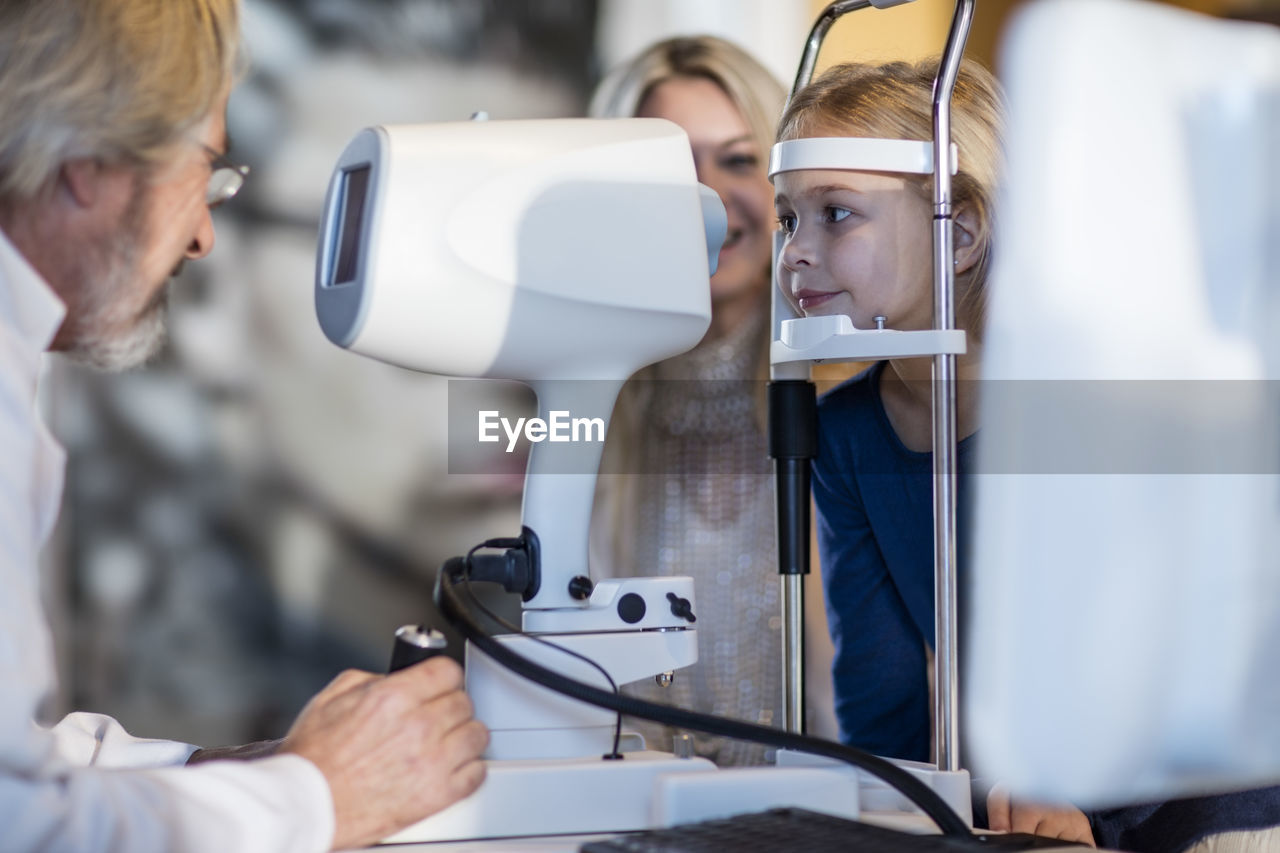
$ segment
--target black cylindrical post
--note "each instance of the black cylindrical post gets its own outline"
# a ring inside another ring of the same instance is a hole
[[[769,432],[770,456],[775,460],[777,527],[780,575],[805,575],[809,572],[810,483],[810,461],[817,451],[817,426],[816,387],[812,382],[804,380],[774,380],[768,388]]]
[[[409,624],[399,627],[395,633],[394,647],[388,672],[394,672],[445,652],[447,648],[447,640],[444,634],[437,630],[426,628],[420,625]]]

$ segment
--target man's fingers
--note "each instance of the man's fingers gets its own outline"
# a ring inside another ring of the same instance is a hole
[[[397,671],[386,676],[387,681],[398,685],[402,684],[413,691],[424,702],[463,688],[463,673],[461,667],[450,658],[443,656],[436,656]]]
[[[466,763],[452,773],[449,779],[449,794],[459,800],[471,795],[480,787],[486,777],[486,765],[482,760],[476,759]]]
[[[450,767],[459,767],[479,758],[489,744],[489,732],[482,722],[471,720],[454,730],[447,736],[445,745],[446,755],[445,763]]]
[[[453,729],[440,741],[431,762],[446,779],[448,791],[453,791],[453,776],[469,765],[480,761],[489,741],[489,730],[479,721],[471,720]]]
[[[432,729],[440,733],[441,737],[448,737],[455,729],[472,720],[474,713],[472,702],[466,694],[459,690],[434,699],[424,705],[421,713],[423,721],[429,721]]]
[[[318,700],[322,701],[331,699],[348,692],[380,677],[370,672],[354,669],[346,669],[334,678],[318,693],[313,698],[313,702]]]

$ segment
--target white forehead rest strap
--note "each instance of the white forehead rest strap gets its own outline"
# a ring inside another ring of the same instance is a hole
[[[926,174],[933,174],[933,144],[927,141],[850,137],[806,138],[776,143],[771,150],[768,175],[770,179],[780,172],[813,169],[892,172]],[[958,168],[958,151],[954,142],[951,146],[951,173],[955,174]]]

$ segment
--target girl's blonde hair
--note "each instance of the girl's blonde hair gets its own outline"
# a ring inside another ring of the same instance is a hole
[[[0,201],[9,203],[34,197],[52,186],[63,163],[75,158],[93,158],[113,163],[153,164],[163,158],[176,142],[203,120],[230,85],[239,68],[239,0],[44,0],[0,3]]]
[[[831,67],[793,97],[778,124],[778,141],[809,137],[840,136],[932,140],[932,91],[939,64],[937,58],[913,63],[866,64],[852,63]],[[980,334],[985,314],[986,284],[990,266],[998,182],[1002,159],[1003,99],[995,77],[977,62],[962,61],[952,100],[952,139],[959,151],[959,170],[953,179],[953,210],[966,205],[974,216],[978,259],[963,275],[957,277],[957,316],[964,327]],[[931,199],[931,179],[926,176],[910,183]]]

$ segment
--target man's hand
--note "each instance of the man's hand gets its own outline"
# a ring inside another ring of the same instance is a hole
[[[1017,801],[1012,798],[1007,787],[998,783],[990,791],[987,798],[988,821],[990,829],[997,831],[1027,833],[1096,846],[1088,819],[1081,811],[1071,806],[1053,806]]]
[[[317,766],[328,781],[335,808],[334,849],[366,846],[452,804],[477,789],[486,775],[480,756],[489,741],[486,728],[473,718],[473,705],[462,690],[462,671],[452,659],[435,657],[386,676],[351,670],[342,673],[306,705],[278,750],[302,755]]]

